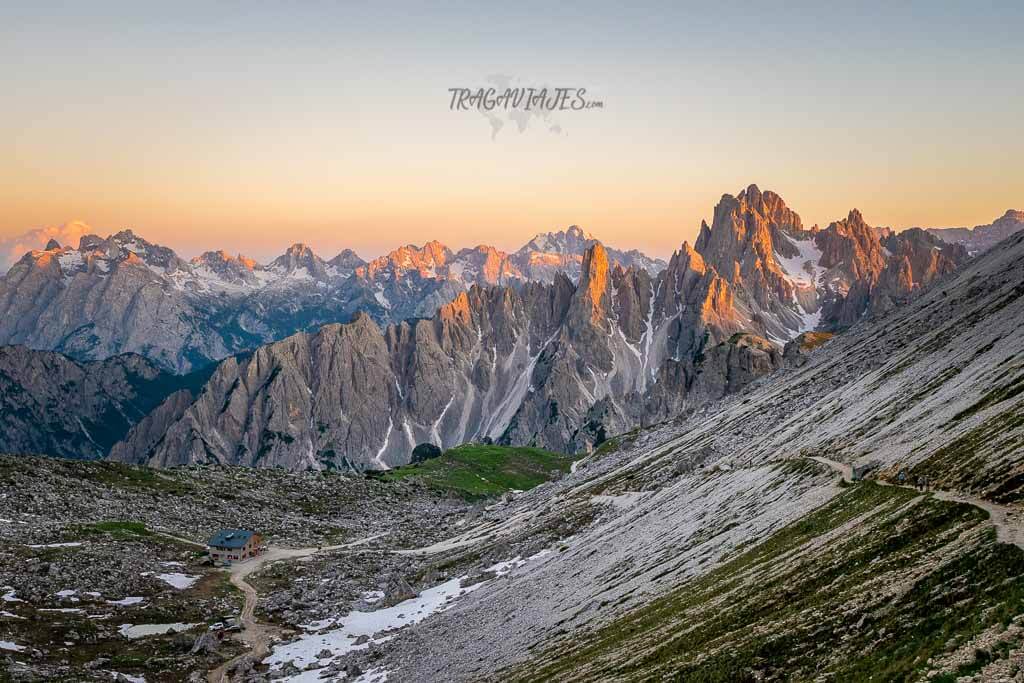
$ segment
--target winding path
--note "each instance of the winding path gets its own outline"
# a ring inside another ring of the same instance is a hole
[[[838,472],[844,481],[850,483],[853,481],[852,476],[852,465],[830,460],[823,457],[815,456],[810,456],[809,459],[829,467]]]
[[[969,504],[985,511],[989,514],[991,523],[996,527],[998,541],[1002,543],[1013,544],[1024,550],[1024,512],[1021,508],[996,504],[983,499],[954,492],[936,490],[933,495],[940,500]]]
[[[971,505],[988,513],[990,522],[996,529],[998,542],[1015,545],[1024,551],[1024,508],[1002,505],[977,497],[953,491],[933,490],[929,492],[940,500]],[[811,455],[810,459],[827,466],[840,473],[844,481],[852,482],[852,466],[825,458]],[[912,486],[898,484],[882,480],[873,480],[880,485],[916,489]]]
[[[319,547],[299,548],[295,549],[269,546],[267,551],[249,561],[234,563],[228,569],[230,582],[244,593],[245,601],[240,618],[242,629],[236,637],[249,647],[248,651],[222,664],[208,674],[208,683],[221,683],[226,680],[227,672],[238,662],[244,658],[249,658],[255,662],[261,660],[269,654],[271,644],[283,633],[284,629],[276,625],[259,622],[255,620],[255,611],[258,601],[258,594],[254,587],[247,582],[246,578],[268,564],[276,561],[298,559],[312,556],[318,553],[350,549],[370,542],[388,534],[385,532],[344,544]]]

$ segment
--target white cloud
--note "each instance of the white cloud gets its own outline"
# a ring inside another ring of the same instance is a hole
[[[27,252],[34,250],[42,249],[50,239],[55,239],[63,246],[68,245],[76,247],[80,238],[85,235],[93,232],[92,228],[83,221],[71,221],[59,226],[52,226],[34,229],[19,235],[6,238],[0,238],[0,273],[4,272]]]

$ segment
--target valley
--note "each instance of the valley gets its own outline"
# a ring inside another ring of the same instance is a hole
[[[1024,231],[973,257],[921,231],[896,236],[867,226],[858,211],[822,230],[804,228],[776,195],[751,188],[722,202],[693,249],[686,244],[658,274],[619,265],[599,242],[585,245],[577,284],[558,272],[551,281],[468,288],[427,318],[384,326],[365,313],[229,357],[200,374],[173,375],[137,354],[87,362],[21,346],[4,350],[8,434],[62,459],[17,452],[0,456],[0,665],[11,680],[215,681],[636,680],[1014,680],[1024,674],[1024,417],[1024,336]],[[262,555],[212,566],[203,543],[220,529],[251,529],[262,535]],[[87,425],[110,424],[106,457]],[[37,415],[45,417],[47,440],[27,439]],[[30,385],[47,398],[32,405]]]
[[[798,3],[428,3],[398,2],[0,3],[0,53],[5,57],[0,232],[0,683],[1024,683],[1024,179],[1022,2]]]
[[[419,586],[441,575],[426,571],[416,556],[395,554],[391,550],[440,540],[486,510],[483,503],[474,503],[457,494],[403,481],[383,482],[328,473],[298,475],[269,470],[250,474],[226,468],[177,469],[164,474],[125,465],[0,457],[4,518],[0,519],[0,583],[3,587],[0,640],[11,645],[2,653],[24,661],[8,661],[3,675],[13,680],[110,680],[111,676],[150,681],[221,680],[224,671],[250,667],[267,653],[268,646],[307,621],[325,617],[339,601],[358,601],[365,592],[381,590],[381,599],[401,601],[409,590],[407,579]],[[222,570],[205,561],[205,541],[217,528],[257,527],[270,538],[269,549],[257,558]],[[236,635],[207,628],[237,617],[245,627]],[[359,567],[336,572],[337,565],[355,560]],[[281,584],[277,573],[283,570],[288,579]]]

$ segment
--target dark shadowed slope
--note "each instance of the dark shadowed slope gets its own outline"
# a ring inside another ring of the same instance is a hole
[[[122,438],[132,426],[174,392],[196,390],[208,376],[211,369],[186,376],[170,375],[139,355],[127,354],[100,361],[81,363],[55,352],[35,351],[19,346],[0,347],[0,453],[32,453],[80,459],[105,458],[111,446]]]

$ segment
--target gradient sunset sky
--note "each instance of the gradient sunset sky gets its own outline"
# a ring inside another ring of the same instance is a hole
[[[4,131],[0,173],[0,240],[78,219],[104,234],[126,227],[188,255],[220,247],[265,259],[302,240],[327,257],[348,246],[368,258],[402,244],[438,239],[455,248],[484,243],[515,250],[534,233],[579,224],[609,244],[666,256],[708,219],[718,198],[753,183],[779,192],[809,225],[839,219],[856,205],[872,225],[945,227],[989,223],[1009,208],[1024,209],[1023,3],[844,3],[830,10],[814,3],[781,7],[614,3],[517,2],[487,3],[4,3],[0,11],[0,125]],[[561,135],[534,121],[522,134],[510,123],[492,140],[489,122],[477,112],[450,112],[448,87],[483,87],[491,74],[506,74],[526,85],[585,87],[605,108],[558,114]]]

